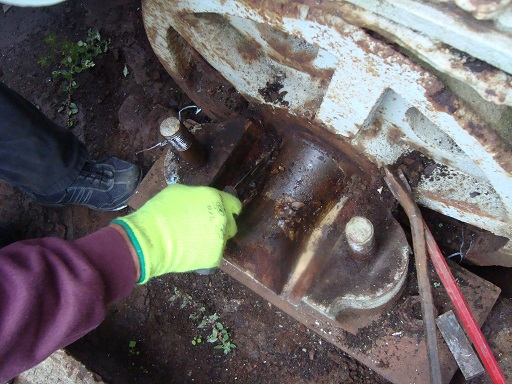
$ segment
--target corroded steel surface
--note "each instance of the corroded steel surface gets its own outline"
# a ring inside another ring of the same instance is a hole
[[[436,70],[445,75],[471,87],[484,99],[493,103],[511,106],[512,100],[512,77],[509,72],[497,68],[489,64],[484,60],[478,59],[463,51],[453,47],[446,43],[429,37],[417,32],[414,27],[397,23],[384,17],[379,18],[365,9],[353,6],[344,5],[339,7],[344,19],[355,25],[372,30],[401,46],[422,62],[426,63]],[[510,20],[506,22],[510,29],[512,23],[512,16],[509,16]],[[488,41],[493,41],[491,36]],[[512,28],[508,33],[512,33]]]
[[[462,9],[466,11],[471,13],[476,19],[481,20],[494,20],[498,19],[504,15],[510,8],[511,0],[445,0],[446,3],[453,3]]]
[[[422,205],[506,238],[512,238],[511,212],[512,202],[512,154],[506,135],[453,94],[439,79],[383,41],[356,25],[368,26],[367,20],[385,21],[366,11],[364,17],[356,6],[342,2],[314,4],[310,2],[216,1],[185,0],[169,3],[162,0],[149,0],[144,3],[144,17],[149,39],[162,64],[193,99],[211,116],[220,120],[236,114],[244,114],[267,124],[279,124],[279,119],[293,116],[338,134],[337,141],[349,144],[377,165],[392,164],[416,149],[436,163],[429,174],[423,173],[415,190],[416,199]],[[488,88],[486,94],[504,98],[511,79],[496,77],[501,89]],[[466,65],[488,85],[493,83],[488,76],[491,72],[473,61]],[[492,261],[512,266],[510,241]],[[430,57],[442,57],[444,50],[436,48],[434,53],[425,53]],[[506,111],[504,116],[498,121],[503,125],[506,120]],[[485,264],[486,260],[471,260],[478,264]],[[411,35],[410,41],[420,41]],[[465,59],[456,61],[462,66]]]

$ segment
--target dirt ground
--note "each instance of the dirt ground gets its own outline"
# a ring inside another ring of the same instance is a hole
[[[105,321],[86,337],[69,347],[70,352],[109,383],[223,382],[228,383],[387,383],[385,379],[348,356],[228,276],[220,272],[212,276],[172,275],[156,279],[145,286],[137,287],[129,297],[111,308]],[[64,125],[67,117],[56,112],[65,96],[51,76],[51,68],[43,68],[38,62],[39,57],[49,55],[50,51],[43,39],[50,34],[73,41],[84,39],[88,29],[99,29],[103,37],[110,41],[108,52],[96,59],[96,66],[77,77],[79,87],[73,97],[79,111],[77,115],[78,124],[71,130],[85,142],[93,159],[113,155],[138,164],[147,171],[162,149],[136,153],[160,141],[156,121],[169,109],[175,110],[190,104],[154,56],[143,28],[140,5],[137,0],[84,0],[38,9],[0,8],[0,80],[16,90],[32,102],[53,120]],[[0,183],[0,211],[2,220],[11,224],[20,237],[54,236],[75,239],[108,224],[115,217],[129,212],[101,213],[79,207],[52,209],[39,206],[17,190],[4,183]],[[216,321],[229,331],[229,340],[237,346],[226,354],[207,341],[213,326],[199,327],[202,318],[212,319],[215,314],[219,317]],[[122,74],[126,65],[128,76]]]

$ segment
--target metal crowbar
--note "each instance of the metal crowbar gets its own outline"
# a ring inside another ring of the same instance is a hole
[[[405,176],[401,173],[401,182],[395,175],[388,166],[384,167],[385,176],[385,180],[391,191],[405,210],[411,222],[411,226],[414,228],[413,219],[417,226],[419,219],[425,232],[423,239],[426,237],[426,241],[429,255],[436,271],[451,300],[458,315],[482,362],[494,384],[505,384],[505,377],[495,358],[472,313],[446,262],[432,234],[428,227],[421,217],[421,214],[410,192],[410,187],[405,179]],[[406,207],[410,210],[418,213],[413,217],[409,216]]]

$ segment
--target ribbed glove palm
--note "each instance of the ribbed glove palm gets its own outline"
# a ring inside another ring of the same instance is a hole
[[[147,202],[137,211],[124,217],[116,219],[112,223],[121,225],[127,233],[138,254],[141,268],[141,276],[138,283],[143,284],[153,277],[172,272],[186,272],[201,269],[213,268],[219,266],[227,240],[236,235],[237,229],[234,216],[240,213],[242,205],[237,198],[229,194],[210,187],[197,187],[181,185],[174,185],[168,187]]]

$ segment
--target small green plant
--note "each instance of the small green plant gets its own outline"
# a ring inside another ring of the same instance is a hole
[[[169,297],[169,302],[174,305],[178,306],[182,310],[186,309],[191,311],[189,318],[196,321],[200,321],[197,328],[206,331],[201,335],[195,336],[191,341],[192,345],[196,346],[202,343],[205,338],[208,343],[218,343],[213,347],[216,349],[222,349],[225,355],[227,354],[237,346],[231,341],[231,337],[228,331],[219,320],[221,318],[215,313],[211,315],[206,315],[206,307],[201,303],[194,301],[193,297],[180,291],[177,287],[174,287],[174,294]]]
[[[204,308],[206,307],[199,306],[201,307],[197,307],[193,313],[189,316],[190,319],[197,320],[201,318],[206,309]]]
[[[231,342],[229,332],[225,328],[221,322],[217,321],[220,317],[216,314],[208,316],[204,316],[203,319],[197,328],[211,328],[211,333],[206,341],[209,343],[215,343],[219,344],[213,348],[223,350],[224,354],[228,354],[232,349],[236,348],[236,345]]]
[[[52,77],[57,80],[62,80],[61,88],[66,94],[66,100],[62,102],[58,110],[59,113],[65,113],[67,116],[67,126],[72,127],[76,125],[77,121],[74,117],[78,112],[78,107],[72,100],[72,96],[74,92],[79,86],[76,79],[77,75],[86,70],[95,66],[94,58],[108,50],[108,41],[103,40],[99,32],[89,29],[85,41],[81,40],[75,43],[68,40],[64,40],[60,41],[55,34],[48,35],[43,41],[48,45],[52,52],[48,57],[39,57],[39,63],[43,66],[56,65],[58,68],[52,71]]]
[[[135,356],[140,355],[140,351],[137,350],[136,347],[137,342],[133,340],[132,339],[129,343],[129,354]]]

